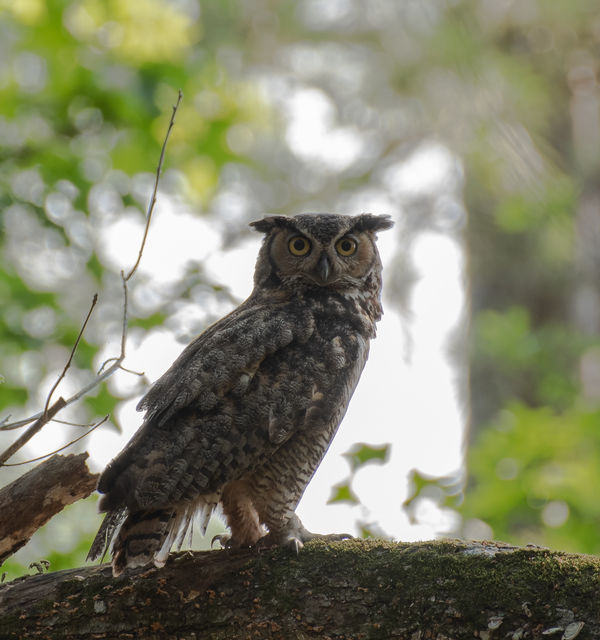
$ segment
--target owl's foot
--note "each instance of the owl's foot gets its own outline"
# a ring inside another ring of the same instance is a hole
[[[224,533],[225,534],[218,534],[213,537],[211,541],[211,549],[217,541],[223,549],[234,549],[251,548],[257,545],[256,543],[252,544],[248,542],[242,542],[235,537],[235,536]]]
[[[226,548],[226,546],[230,538],[230,536],[223,534],[217,534],[212,538],[210,546],[212,550],[213,546],[214,547],[216,541],[222,548]]]
[[[242,545],[230,535],[226,534],[218,534],[213,537],[211,541],[211,549],[214,545],[217,541],[223,549],[238,549],[242,547]]]
[[[321,540],[327,542],[340,541],[354,538],[351,534],[344,533],[340,534],[318,534],[308,531],[302,524],[298,516],[294,515],[283,529],[272,531],[258,541],[257,546],[259,549],[277,546],[285,546],[292,549],[297,554],[302,549],[305,543],[311,540]]]

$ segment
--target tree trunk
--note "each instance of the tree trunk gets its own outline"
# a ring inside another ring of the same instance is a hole
[[[518,548],[501,544],[446,541],[411,544],[357,540],[331,544],[312,542],[297,557],[283,548],[260,553],[250,550],[174,554],[164,569],[135,570],[114,580],[107,564],[21,578],[0,587],[0,629],[2,638],[127,638],[195,640],[280,639],[402,638],[407,640],[481,638],[581,640],[600,637],[600,559],[532,547]]]

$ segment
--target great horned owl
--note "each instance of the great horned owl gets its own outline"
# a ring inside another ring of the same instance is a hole
[[[381,263],[375,243],[375,232],[392,227],[388,216],[305,214],[292,217],[270,216],[250,224],[265,235],[256,265],[253,290],[247,301],[199,335],[141,400],[137,409],[146,411],[144,422],[122,452],[107,467],[99,479],[100,510],[107,513],[87,558],[98,558],[112,541],[113,574],[151,562],[162,567],[175,540],[182,540],[194,516],[198,515],[203,533],[213,510],[220,504],[231,533],[227,543],[229,547],[286,544],[297,548],[316,535],[305,530],[294,510],[337,431],[364,366],[377,321],[381,318]]]

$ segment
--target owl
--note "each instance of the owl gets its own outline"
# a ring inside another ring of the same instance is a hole
[[[362,215],[303,214],[291,217],[269,216],[250,224],[265,236],[256,263],[253,292],[240,306],[198,335],[140,401],[137,410],[145,410],[144,422],[120,454],[109,464],[99,479],[100,511],[107,513],[87,557],[93,561],[112,547],[113,574],[151,562],[162,567],[174,542],[181,543],[194,518],[203,532],[214,509],[221,509],[231,533],[220,541],[227,547],[287,545],[299,550],[306,541],[318,536],[305,529],[294,510],[336,433],[361,374],[381,315],[381,264],[376,245],[376,232],[392,227],[388,216]]]

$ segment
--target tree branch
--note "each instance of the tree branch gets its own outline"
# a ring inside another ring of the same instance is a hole
[[[230,640],[263,639],[371,639],[395,638],[406,640],[464,638],[558,640],[565,638],[584,640],[600,637],[600,559],[592,557],[491,543],[445,541],[411,544],[356,540],[336,543],[311,542],[296,556],[284,548],[262,552],[247,550],[175,554],[163,569],[139,569],[113,580],[107,564],[28,577],[0,586],[0,625],[6,639],[36,637],[68,639],[125,637],[152,640],[162,638]]]
[[[0,455],[0,467],[36,434],[61,410],[68,404],[61,396],[59,399],[50,407],[45,409],[39,416],[33,425],[28,429]]]
[[[85,462],[89,454],[84,453],[77,455],[62,456],[56,455],[28,472],[0,491],[0,564],[9,556],[26,544],[35,531],[66,506],[89,495],[95,489],[98,475],[91,474]]]

